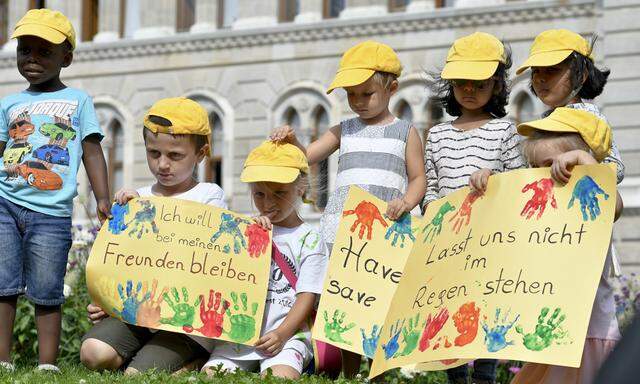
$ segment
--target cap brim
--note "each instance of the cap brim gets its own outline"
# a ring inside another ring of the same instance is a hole
[[[520,135],[525,136],[531,136],[535,130],[553,132],[578,132],[576,129],[565,123],[547,118],[537,120],[520,124],[517,126],[517,130]]]
[[[566,59],[574,50],[560,50],[554,51],[542,52],[532,55],[517,69],[516,74],[520,74],[530,67],[546,67],[555,65],[560,63]]]
[[[261,182],[272,182],[285,184],[287,183],[291,183],[297,179],[300,174],[300,170],[296,168],[277,166],[261,166],[257,165],[255,166],[249,166],[243,169],[241,176],[241,181],[246,183]]]
[[[370,69],[356,68],[357,69],[346,69],[338,72],[335,77],[333,81],[327,90],[327,94],[331,93],[334,89],[338,88],[342,88],[351,86],[355,86],[363,83],[369,79],[376,72]]]
[[[494,75],[499,63],[498,61],[450,61],[452,62],[447,62],[441,73],[441,78],[448,80],[456,79],[475,80],[484,80],[488,79]]]
[[[12,35],[11,39],[16,38],[23,36],[35,36],[41,38],[50,42],[54,44],[60,44],[67,40],[67,36],[60,32],[56,30],[42,25],[36,24],[25,24],[17,27]]]

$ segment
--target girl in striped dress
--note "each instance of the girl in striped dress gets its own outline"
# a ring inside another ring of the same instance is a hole
[[[395,52],[387,45],[368,40],[351,48],[343,55],[338,72],[328,91],[342,87],[346,92],[350,108],[358,116],[346,120],[335,126],[306,148],[298,141],[293,130],[288,126],[278,128],[271,135],[272,140],[293,143],[305,151],[310,164],[318,163],[339,149],[339,164],[335,190],[330,197],[321,220],[321,232],[328,249],[332,249],[348,190],[351,185],[356,185],[383,200],[389,202],[386,217],[395,220],[418,205],[424,196],[426,183],[423,162],[423,153],[421,140],[417,131],[410,123],[397,118],[389,111],[389,99],[398,89],[397,77],[401,74],[402,66]],[[343,370],[346,377],[353,377],[359,372],[360,356],[343,350]]]
[[[519,137],[513,123],[503,119],[508,98],[507,71],[511,64],[510,54],[499,40],[490,34],[478,32],[456,40],[449,52],[446,64],[435,84],[439,99],[449,115],[456,116],[455,120],[436,125],[430,129],[426,145],[425,162],[427,181],[427,191],[422,203],[423,211],[429,203],[469,185],[470,176],[477,170],[488,169],[492,172],[502,172],[524,167],[525,163],[519,149]],[[496,360],[479,359],[475,362],[472,383],[495,383]],[[468,383],[467,365],[447,370],[450,383]]]

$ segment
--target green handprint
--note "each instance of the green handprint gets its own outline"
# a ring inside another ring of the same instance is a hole
[[[560,308],[556,308],[545,324],[545,319],[549,312],[549,307],[543,307],[538,317],[538,321],[534,332],[526,334],[523,331],[522,327],[520,325],[516,326],[516,332],[521,334],[524,336],[523,343],[527,349],[534,351],[540,351],[550,346],[552,342],[565,338],[569,333],[560,327],[560,325],[565,319],[565,315],[560,315]]]
[[[404,345],[403,350],[399,352],[398,356],[405,356],[411,354],[416,348],[421,334],[421,330],[425,324],[424,320],[420,325],[420,314],[418,313],[414,318],[410,318],[408,326],[405,325],[402,330],[402,336]]]
[[[258,308],[258,303],[253,303],[251,306],[251,315],[248,314],[248,301],[246,293],[240,293],[240,299],[243,313],[237,313],[232,315],[229,307],[226,312],[228,318],[231,325],[230,331],[223,331],[232,340],[238,343],[244,343],[253,338],[256,332],[256,323],[255,318]],[[238,296],[236,292],[230,292],[234,311],[239,311],[240,307],[238,304]]]
[[[182,288],[183,299],[180,303],[180,297],[177,288],[173,287],[171,290],[171,296],[166,291],[163,295],[164,299],[174,312],[173,317],[160,319],[160,324],[167,324],[182,328],[185,327],[192,327],[196,308],[200,303],[200,297],[197,298],[193,305],[189,304],[189,296],[186,287]]]
[[[342,334],[347,331],[353,328],[356,324],[352,322],[345,326],[343,326],[344,320],[346,313],[335,309],[331,323],[329,320],[327,311],[325,310],[323,315],[325,320],[324,331],[326,337],[330,340],[336,342],[343,343],[348,345],[352,345],[352,342],[349,341],[342,338]]]

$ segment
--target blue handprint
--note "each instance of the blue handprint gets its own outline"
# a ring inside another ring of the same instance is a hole
[[[221,217],[221,221],[219,229],[211,236],[211,243],[215,243],[222,234],[227,234],[233,238],[233,250],[235,254],[239,254],[241,249],[246,247],[246,241],[239,227],[243,223],[248,225],[252,223],[239,217],[236,217],[231,214],[222,212]]]
[[[383,344],[382,347],[384,351],[385,355],[385,359],[389,359],[393,357],[399,349],[399,345],[398,340],[402,329],[404,325],[404,319],[401,324],[399,319],[395,325],[391,327],[390,332],[390,338],[387,344]]]
[[[382,327],[379,328],[378,325],[373,325],[369,338],[365,333],[365,329],[361,328],[363,350],[365,354],[368,358],[373,358],[382,331]]]
[[[108,229],[111,233],[116,235],[122,232],[128,228],[125,222],[125,215],[129,213],[129,204],[121,205],[116,203],[111,206],[111,213],[112,217],[109,221]]]
[[[127,234],[131,237],[135,235],[139,239],[145,234],[151,232],[156,233],[160,232],[155,222],[156,212],[156,207],[151,201],[145,200],[139,200],[138,202],[141,208],[137,213],[136,211],[134,218],[126,225],[129,226],[133,223],[131,231]]]
[[[385,235],[385,239],[388,241],[392,233],[394,236],[391,245],[396,246],[399,236],[401,240],[400,247],[404,248],[405,236],[409,236],[412,241],[415,241],[415,238],[412,232],[411,221],[411,216],[409,213],[405,213],[396,221],[390,226]]]
[[[133,287],[133,282],[129,279],[126,283],[126,294],[122,284],[118,284],[118,292],[122,302],[122,310],[120,311],[113,307],[113,312],[124,321],[131,324],[137,324],[137,314],[140,304],[144,302],[150,298],[150,293],[145,294],[140,301],[138,297],[142,288],[142,282],[139,281],[134,292]]]
[[[510,309],[506,312],[502,319],[498,318],[500,317],[501,308],[496,308],[494,323],[490,330],[486,322],[482,321],[482,327],[485,333],[485,337],[484,341],[488,351],[491,352],[496,352],[508,346],[514,343],[506,340],[506,335],[508,332],[518,320],[520,315],[518,314],[511,322],[507,321],[510,314]]]
[[[588,208],[590,218],[593,222],[601,213],[598,200],[598,195],[602,195],[606,201],[609,197],[609,195],[603,191],[593,179],[589,176],[585,175],[576,183],[570,200],[567,208],[572,208],[575,199],[577,198],[580,202],[580,208],[582,213],[583,221],[587,221],[589,218],[587,212]]]

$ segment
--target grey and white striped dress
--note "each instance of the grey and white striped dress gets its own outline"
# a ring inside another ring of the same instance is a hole
[[[409,122],[398,119],[387,125],[366,125],[357,117],[341,122],[341,133],[338,172],[336,180],[336,187],[329,199],[321,220],[321,230],[324,241],[331,247],[334,241],[350,185],[357,185],[382,200],[387,201],[402,197],[406,191],[408,184],[408,178],[405,158],[406,146],[411,126]]]

